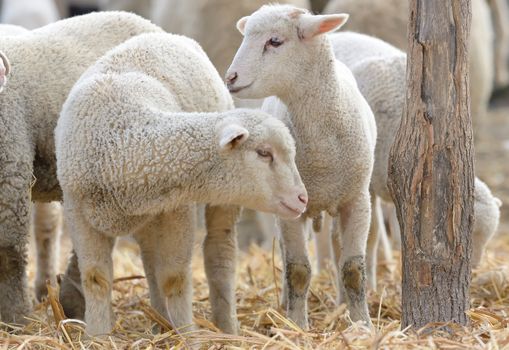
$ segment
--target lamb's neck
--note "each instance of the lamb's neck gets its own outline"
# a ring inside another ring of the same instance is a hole
[[[280,96],[283,102],[287,105],[292,117],[292,122],[295,127],[300,129],[308,127],[311,123],[316,126],[326,125],[337,120],[337,106],[341,98],[341,85],[338,80],[336,61],[329,42],[324,40],[319,49],[311,68],[299,76],[299,80],[288,90],[287,94]]]
[[[210,171],[215,168],[218,161],[217,141],[215,134],[215,125],[222,120],[222,115],[218,113],[168,113],[160,116],[155,124],[151,126],[148,134],[152,134],[149,138],[154,141],[142,147],[144,154],[149,156],[141,157],[145,163],[142,169],[148,169],[159,187],[159,193],[168,195],[163,201],[177,202],[182,201],[188,202],[195,201],[201,201],[206,194],[213,190],[211,187],[215,185],[211,180]]]

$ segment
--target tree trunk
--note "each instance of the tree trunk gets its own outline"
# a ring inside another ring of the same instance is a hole
[[[473,225],[473,204],[474,182],[473,159],[473,139],[470,114],[468,51],[467,47],[471,16],[471,0],[410,0],[409,44],[407,70],[407,98],[405,111],[390,154],[388,185],[395,203],[401,228],[402,242],[402,328],[409,326],[419,328],[430,322],[456,322],[463,325],[468,323],[466,312],[469,307],[471,236]]]

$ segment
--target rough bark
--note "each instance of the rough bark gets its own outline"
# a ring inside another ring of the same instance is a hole
[[[468,320],[465,312],[469,307],[471,236],[473,225],[473,202],[474,182],[473,159],[473,140],[469,104],[468,38],[470,29],[471,11],[471,0],[410,0],[410,21],[408,29],[407,97],[405,111],[390,154],[388,184],[396,206],[402,234],[402,328],[411,326],[417,329],[431,322],[454,322],[467,325]]]

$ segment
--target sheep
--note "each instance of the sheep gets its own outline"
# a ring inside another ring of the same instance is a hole
[[[146,32],[157,32],[162,30],[148,21],[132,14],[116,12],[91,14],[60,21],[21,35],[0,37],[0,46],[14,67],[9,74],[9,85],[0,95],[0,123],[3,131],[0,135],[0,191],[1,205],[5,208],[0,213],[0,261],[5,262],[0,264],[0,317],[3,322],[21,322],[32,306],[27,293],[25,272],[26,262],[25,250],[28,230],[30,201],[41,202],[61,200],[61,192],[56,176],[56,161],[54,151],[53,133],[60,109],[71,87],[89,65],[108,50],[133,36]]]
[[[151,7],[154,0],[97,0],[98,7],[102,10],[109,10],[107,11],[115,10],[119,10],[132,12],[137,14],[145,18],[150,18],[151,12]]]
[[[495,34],[495,88],[501,88],[506,87],[509,83],[509,2],[506,0],[489,0],[488,2],[491,10]]]
[[[62,231],[63,219],[60,204],[57,202],[44,203],[40,202],[35,204],[32,208],[32,225],[34,233],[37,256],[37,266],[35,282],[35,289],[36,299],[40,301],[47,294],[46,281],[49,280],[53,283],[55,282],[56,270],[55,262],[59,254],[59,241]],[[0,34],[5,35],[16,35],[27,34],[29,30],[20,26],[8,24],[0,24]],[[4,55],[3,58],[7,66],[7,72],[10,68],[7,58]],[[6,82],[6,77],[3,83],[0,83],[0,93]],[[0,66],[0,76],[2,70]],[[0,56],[4,54],[0,53]]]
[[[353,18],[347,25],[345,29],[375,36],[403,50],[407,48],[407,27],[409,10],[407,0],[401,0],[379,1],[375,0],[330,0],[323,13],[348,12]],[[474,122],[478,124],[486,114],[492,90],[494,75],[494,58],[493,31],[489,8],[484,0],[472,0],[472,18],[469,55],[470,59],[470,73],[471,109]]]
[[[491,240],[496,233],[498,228],[500,216],[500,209],[502,202],[500,199],[494,196],[488,186],[476,176],[474,191],[474,225],[472,235],[472,247],[471,264],[472,268],[480,267],[487,243]],[[400,229],[397,223],[394,227],[394,238],[395,244],[400,244]],[[397,218],[394,210],[390,219],[397,222]]]
[[[196,202],[217,205],[240,205],[259,210],[276,213],[288,219],[299,218],[306,208],[307,194],[295,164],[295,145],[289,131],[282,122],[258,110],[231,110],[233,102],[220,77],[200,46],[191,39],[171,34],[143,34],[125,42],[104,55],[76,83],[63,107],[55,132],[58,178],[63,191],[65,215],[71,228],[73,245],[77,253],[86,303],[85,318],[89,334],[105,334],[112,328],[111,290],[112,284],[111,250],[116,237],[132,233],[140,245],[149,286],[152,306],[178,329],[185,329],[192,324],[190,264],[192,249],[192,205]]]
[[[365,253],[371,214],[369,184],[373,165],[376,130],[373,114],[358,89],[354,78],[346,66],[335,59],[328,38],[322,34],[338,29],[348,19],[347,15],[312,16],[308,11],[287,5],[270,5],[262,7],[250,16],[241,18],[236,26],[245,37],[227,73],[226,79],[228,88],[233,95],[242,98],[263,98],[273,95],[282,100],[290,112],[289,126],[296,140],[297,150],[297,165],[309,194],[308,210],[300,221],[294,222],[280,220],[281,232],[280,240],[284,267],[283,303],[290,319],[303,328],[308,328],[306,299],[311,275],[311,268],[306,250],[305,219],[319,217],[324,210],[332,216],[341,218],[341,234],[335,231],[335,237],[343,246],[340,263],[339,285],[352,319],[371,325],[366,298]],[[271,108],[267,101],[262,109],[270,111],[277,115],[278,106]]]
[[[238,18],[250,14],[261,6],[270,2],[269,0],[238,0],[234,1],[222,0],[199,0],[191,1],[169,0],[153,0],[151,19],[158,25],[168,32],[181,34],[192,38],[199,42],[222,77],[224,75],[241,41],[239,36],[231,30],[234,26]],[[309,0],[283,0],[282,3],[291,3],[299,7],[309,8]]]
[[[231,30],[234,26],[238,18],[250,14],[263,5],[272,2],[268,0],[195,0],[191,1],[171,0],[152,0],[150,19],[168,32],[182,34],[197,40],[208,55],[222,77],[225,73],[241,41],[241,37],[235,32]],[[241,214],[240,220],[238,225],[239,245],[241,249],[247,249],[252,241],[267,244],[274,233],[275,220],[271,216],[264,213],[254,212],[249,209],[244,209]],[[262,105],[262,100],[242,100],[234,98],[235,106],[242,107],[258,108]],[[310,7],[308,0],[284,0],[278,2],[294,4],[299,7],[306,8]]]
[[[1,6],[1,14],[0,19],[2,23],[18,25],[24,28],[31,29],[39,28],[40,27],[59,20],[59,12],[54,0],[40,0],[36,1],[28,0],[3,0]]]
[[[389,152],[398,129],[403,112],[405,100],[406,72],[406,55],[395,47],[379,39],[358,33],[342,32],[329,35],[337,59],[346,64],[352,71],[357,81],[359,88],[369,103],[374,113],[378,131],[375,152],[375,160],[371,185],[373,192],[385,201],[393,203],[387,187]],[[473,243],[472,266],[477,266],[480,262],[485,245],[497,230],[499,219],[501,201],[492,195],[486,184],[475,178],[474,207],[475,216],[473,232]],[[392,225],[391,233],[398,239],[399,233],[399,225]],[[377,273],[371,273],[375,278]],[[373,267],[368,264],[368,269]]]

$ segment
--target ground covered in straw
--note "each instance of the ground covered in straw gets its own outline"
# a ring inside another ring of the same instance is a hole
[[[344,306],[335,304],[336,293],[332,271],[326,271],[313,277],[309,299],[311,330],[303,331],[287,320],[278,305],[280,286],[281,263],[277,252],[267,251],[254,247],[239,256],[237,290],[238,314],[242,329],[238,336],[223,335],[210,323],[210,307],[199,243],[193,264],[194,294],[193,312],[200,330],[184,335],[167,329],[168,325],[155,314],[149,305],[147,285],[136,246],[129,241],[121,241],[114,253],[115,277],[113,302],[117,320],[113,334],[103,338],[91,338],[84,334],[82,323],[72,320],[60,320],[61,316],[53,311],[56,306],[47,301],[37,305],[26,326],[20,327],[2,324],[0,328],[0,349],[117,349],[194,348],[217,349],[223,348],[256,349],[353,349],[376,348],[396,349],[419,348],[426,349],[433,348],[454,349],[459,348],[496,349],[509,348],[509,234],[509,182],[509,128],[507,121],[509,108],[495,110],[490,117],[490,125],[477,140],[477,174],[488,183],[505,204],[502,213],[502,223],[498,235],[490,244],[482,266],[473,273],[471,295],[470,326],[466,328],[452,326],[453,334],[441,330],[426,335],[413,332],[403,332],[400,328],[400,262],[390,264],[380,261],[378,290],[369,294],[370,313],[376,330],[371,331],[350,322]],[[33,283],[34,266],[32,258],[29,277]],[[151,332],[156,328],[161,328],[164,332]],[[32,250],[29,257],[35,256]]]

